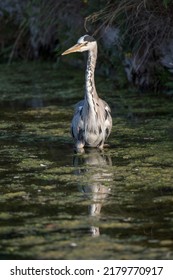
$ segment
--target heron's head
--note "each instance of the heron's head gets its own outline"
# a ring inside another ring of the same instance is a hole
[[[72,47],[68,49],[64,52],[63,51],[62,55],[66,55],[70,53],[77,52],[91,51],[96,47],[97,43],[95,39],[91,36],[87,35],[83,35],[85,36],[80,37],[77,42],[77,44],[76,44]]]

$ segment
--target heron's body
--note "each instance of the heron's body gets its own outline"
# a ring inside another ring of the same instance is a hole
[[[100,99],[96,91],[94,77],[94,73],[96,64],[97,56],[97,43],[94,38],[88,35],[85,35],[79,39],[77,44],[73,47],[64,52],[63,54],[67,54],[73,52],[79,51],[80,52],[84,51],[88,51],[88,58],[86,71],[85,82],[85,96],[83,100],[77,103],[75,112],[74,116],[72,120],[71,128],[71,132],[75,142],[75,146],[77,150],[81,149],[85,146],[94,147],[98,147],[99,149],[103,149],[104,143],[108,137],[111,131],[112,125],[112,119],[110,113],[111,111],[108,105],[104,100]]]

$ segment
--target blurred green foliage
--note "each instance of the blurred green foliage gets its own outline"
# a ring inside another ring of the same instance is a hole
[[[173,22],[172,18],[173,4],[171,0],[78,0],[69,1],[67,0],[5,0],[0,2],[0,62],[4,61],[9,62],[13,60],[20,59],[24,60],[28,59],[32,60],[39,59],[52,59],[56,60],[63,50],[72,45],[82,35],[88,33],[95,36],[99,44],[99,61],[98,68],[100,73],[115,80],[122,86],[126,86],[127,81],[124,74],[124,66],[122,62],[127,53],[141,52],[141,46],[145,48],[144,52],[148,52],[148,57],[153,57],[152,53],[160,43],[172,36],[173,32]],[[120,42],[111,45],[108,47],[106,34],[109,27],[119,28],[120,32]],[[161,70],[160,74],[156,73],[156,77],[159,76],[158,84],[166,83],[169,78],[168,71]],[[81,58],[74,55],[75,60],[72,58],[74,64],[81,65]],[[145,62],[145,57],[140,60]]]
[[[171,5],[171,0],[163,0],[163,4],[165,8],[166,7],[167,8],[170,3]]]

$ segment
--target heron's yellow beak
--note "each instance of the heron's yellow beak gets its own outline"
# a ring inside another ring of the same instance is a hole
[[[67,55],[67,54],[80,51],[80,50],[83,45],[84,44],[75,44],[74,46],[68,49],[60,55]]]

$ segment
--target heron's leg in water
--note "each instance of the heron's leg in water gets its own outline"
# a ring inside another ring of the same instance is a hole
[[[85,143],[81,141],[77,141],[75,144],[75,145],[74,149],[76,153],[83,153],[86,151],[84,149]]]
[[[76,141],[75,146],[75,151],[78,153],[83,153],[84,151],[85,142],[82,140],[78,141],[80,140]]]

